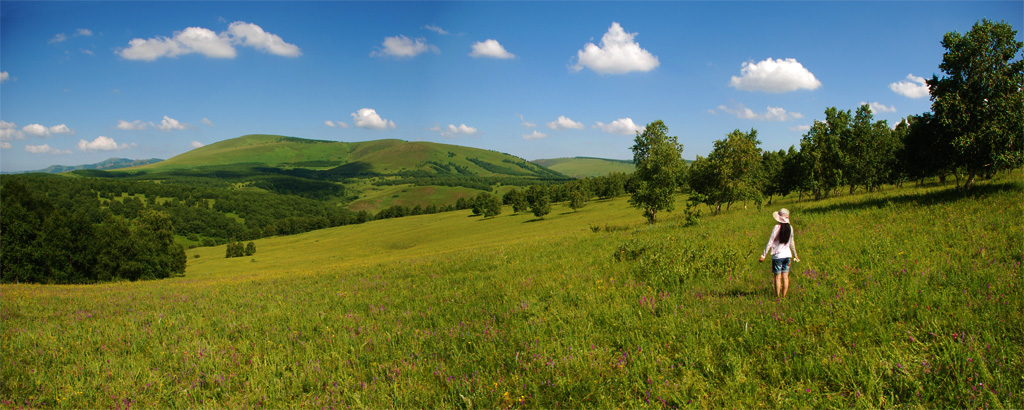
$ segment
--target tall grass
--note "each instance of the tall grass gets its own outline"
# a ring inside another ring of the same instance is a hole
[[[1024,353],[1022,349],[1022,185],[1015,180],[993,181],[964,197],[941,187],[903,189],[815,202],[786,198],[773,204],[791,209],[801,263],[794,263],[788,299],[775,300],[767,265],[756,262],[773,223],[768,209],[737,210],[690,225],[681,217],[650,226],[622,200],[592,203],[576,213],[558,207],[544,220],[508,213],[492,219],[467,218],[468,211],[382,221],[259,241],[253,258],[224,259],[222,248],[191,250],[186,277],[154,282],[82,286],[3,285],[0,303],[0,401],[3,407],[120,408],[136,407],[357,408],[576,408],[837,407],[1024,408]],[[629,228],[592,230],[597,225]]]

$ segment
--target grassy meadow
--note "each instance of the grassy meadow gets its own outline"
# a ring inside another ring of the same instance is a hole
[[[469,217],[469,210],[373,222],[255,241],[257,252],[251,257],[224,259],[225,247],[189,249],[186,276],[158,281],[71,286],[0,285],[0,407],[7,408],[823,408],[1024,408],[1024,296],[1021,273],[1024,239],[1021,173],[978,184],[971,194],[961,195],[948,186],[905,187],[816,201],[785,197],[762,209],[734,204],[728,213],[687,223],[679,210],[652,226],[622,198],[591,202],[576,213],[559,203],[545,219],[505,211],[495,218]],[[775,300],[768,264],[757,262],[774,222],[769,212],[782,206],[790,208],[801,262],[793,265],[789,298]]]

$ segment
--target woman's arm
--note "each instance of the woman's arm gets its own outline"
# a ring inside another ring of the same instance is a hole
[[[766,257],[771,250],[780,229],[780,225],[776,225],[773,229],[763,253],[760,258],[762,261]]]

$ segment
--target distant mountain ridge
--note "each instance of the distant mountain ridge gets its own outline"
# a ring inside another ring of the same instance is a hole
[[[13,173],[60,173],[81,170],[111,170],[157,163],[164,160],[155,158],[147,159],[110,158],[99,163],[67,166],[63,165],[55,165],[39,170],[15,172]]]

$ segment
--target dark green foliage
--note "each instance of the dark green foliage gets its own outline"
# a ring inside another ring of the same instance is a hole
[[[226,258],[232,258],[237,257],[250,256],[255,253],[255,246],[254,242],[249,241],[248,245],[244,245],[240,242],[232,241],[226,244]]]
[[[184,249],[174,242],[172,222],[166,213],[144,209],[132,220],[116,217],[108,210],[99,208],[95,193],[80,186],[71,185],[62,190],[41,191],[32,185],[5,177],[0,192],[3,212],[0,212],[0,265],[2,282],[70,283],[87,283],[115,280],[159,279],[184,273],[186,261]],[[55,180],[67,180],[62,177],[50,177]]]
[[[942,40],[942,46],[946,49],[939,67],[945,75],[942,79],[935,75],[927,81],[933,102],[932,107],[936,121],[947,131],[940,134],[956,153],[950,160],[960,169],[954,175],[964,172],[967,176],[964,187],[970,187],[977,175],[988,174],[996,170],[1018,167],[1024,164],[1024,116],[1024,95],[1021,91],[1024,86],[1024,61],[1019,54],[1024,44],[1016,39],[1016,32],[1011,25],[983,19],[973,25],[970,31],[962,35],[956,32],[948,32]]]
[[[515,188],[514,188],[503,196],[503,204],[510,205],[513,207],[513,212],[518,213],[525,211],[529,209],[529,204],[525,193]]]
[[[585,206],[586,202],[583,194],[578,190],[573,190],[570,194],[569,207],[575,211]]]
[[[551,211],[550,200],[548,189],[546,186],[530,186],[526,192],[527,201],[530,205],[531,210],[535,216],[542,218]]]
[[[643,133],[638,133],[632,148],[636,170],[633,176],[630,204],[643,210],[643,214],[650,223],[655,223],[658,211],[671,211],[674,207],[674,196],[677,189],[680,173],[685,172],[685,163],[681,157],[683,146],[677,142],[676,136],[667,136],[668,128],[659,120],[647,125]]]
[[[474,215],[483,215],[486,217],[491,217],[499,215],[502,210],[502,204],[499,198],[487,192],[481,192],[474,200],[472,209]]]

